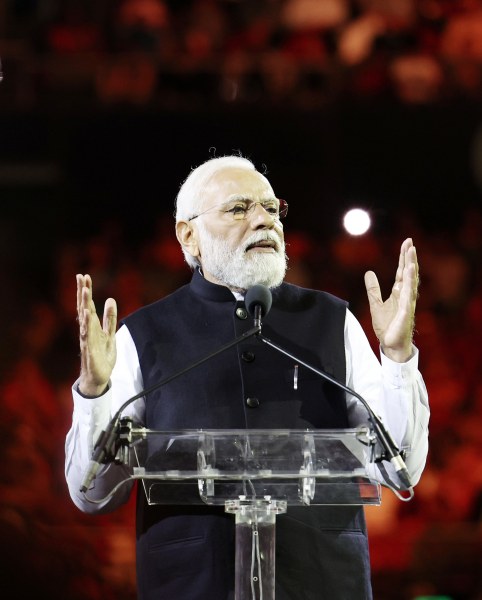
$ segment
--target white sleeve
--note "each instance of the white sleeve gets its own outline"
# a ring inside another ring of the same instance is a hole
[[[108,512],[127,502],[132,488],[132,482],[122,485],[113,497],[106,502],[92,503],[87,498],[97,500],[105,498],[119,482],[128,479],[130,472],[128,468],[122,465],[110,464],[101,466],[86,495],[80,492],[81,483],[89,465],[95,442],[110,420],[126,400],[134,396],[144,388],[135,344],[126,326],[122,326],[116,334],[117,357],[108,390],[100,397],[92,399],[81,396],[77,390],[77,381],[72,389],[74,410],[71,428],[66,436],[66,446],[65,475],[72,500],[79,509],[86,513]],[[137,424],[143,424],[144,420],[145,404],[144,399],[138,399],[127,407],[123,412],[123,416],[130,416]]]
[[[345,326],[345,339],[347,374],[347,385],[363,397],[374,411],[379,416],[398,447],[406,453],[405,462],[414,485],[418,482],[424,468],[428,451],[428,437],[429,407],[427,390],[418,368],[418,351],[414,346],[412,357],[405,363],[393,362],[381,353],[381,363],[377,359],[361,326],[351,312],[347,311]],[[367,412],[358,399],[351,396],[347,398],[350,427],[354,427],[367,422]],[[383,462],[389,476],[394,482],[398,479],[391,464]]]

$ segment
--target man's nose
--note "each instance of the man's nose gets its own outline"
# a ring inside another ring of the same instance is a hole
[[[247,216],[249,216],[253,229],[264,228],[273,228],[276,220],[274,216],[266,210],[260,202],[256,202],[251,210],[251,214]]]

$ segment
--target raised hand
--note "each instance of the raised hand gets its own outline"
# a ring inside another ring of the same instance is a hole
[[[395,280],[390,296],[387,300],[383,301],[378,280],[374,272],[370,271],[365,274],[365,281],[370,307],[373,328],[385,355],[397,362],[406,362],[412,354],[412,340],[419,280],[419,274],[416,250],[411,239],[407,238],[402,245]]]
[[[98,318],[92,296],[92,281],[90,275],[77,274],[77,307],[79,327],[81,362],[81,372],[79,382],[79,391],[84,395],[94,397],[102,395],[107,387],[116,359],[116,350],[115,335],[117,323],[117,308],[115,300],[111,298],[107,299],[105,303],[102,325]]]

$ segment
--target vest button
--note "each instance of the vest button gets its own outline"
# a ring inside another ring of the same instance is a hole
[[[259,406],[260,404],[260,402],[258,398],[254,397],[250,397],[246,399],[246,403],[248,407],[253,408],[255,408]]]
[[[246,309],[241,307],[240,307],[236,309],[236,316],[240,319],[246,319],[248,315]]]
[[[255,354],[252,352],[248,351],[244,351],[241,356],[242,360],[248,363],[252,362],[255,358]]]

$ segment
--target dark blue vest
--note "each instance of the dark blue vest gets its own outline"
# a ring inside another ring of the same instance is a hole
[[[216,357],[148,395],[146,399],[146,427],[153,429],[218,428],[342,428],[348,426],[344,392],[300,366],[297,373],[297,385],[294,385],[295,362],[255,339],[250,339]],[[137,534],[137,564],[139,600],[225,600],[232,598],[234,577],[234,517],[224,514],[224,509],[200,506],[148,506],[142,492],[138,495]],[[343,599],[362,600],[371,598],[367,541],[363,513],[359,508],[333,507],[291,508],[277,519],[277,600]],[[141,309],[124,320],[136,344],[145,388],[149,388],[181,368],[210,353],[252,327],[253,319],[247,315],[243,302],[237,302],[227,288],[211,284],[196,272],[191,282],[164,299]],[[344,340],[345,302],[325,293],[283,284],[274,291],[271,312],[263,319],[263,335],[306,362],[345,382],[346,374]]]

